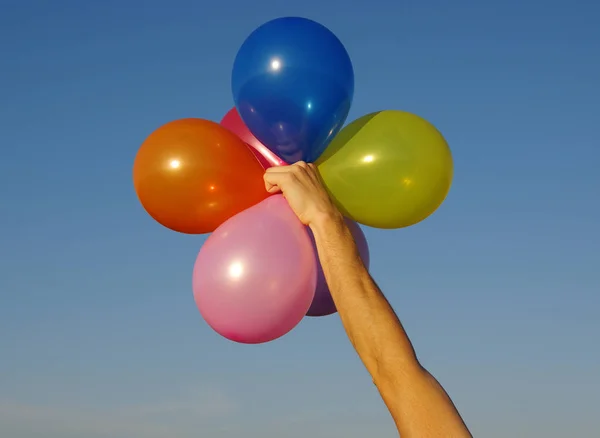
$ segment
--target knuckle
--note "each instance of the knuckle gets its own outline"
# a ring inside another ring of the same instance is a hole
[[[297,176],[295,172],[288,172],[283,175],[282,176],[284,180],[291,180],[297,178]]]
[[[300,174],[304,170],[301,166],[296,163],[290,168],[290,174],[296,175]]]

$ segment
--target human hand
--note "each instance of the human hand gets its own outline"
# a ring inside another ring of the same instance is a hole
[[[268,168],[264,176],[266,190],[270,193],[276,193],[281,192],[288,202],[290,206],[303,224],[311,227],[325,220],[343,220],[341,214],[331,199],[322,182],[314,164],[300,161],[291,165]]]

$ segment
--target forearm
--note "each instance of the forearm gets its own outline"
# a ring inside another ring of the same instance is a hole
[[[385,372],[388,365],[396,370],[400,364],[404,367],[418,367],[418,363],[412,346],[393,310],[386,299],[372,279],[361,259],[351,233],[340,216],[339,218],[324,218],[319,224],[311,226],[315,239],[319,256],[328,286],[347,334],[372,377],[376,382]]]
[[[311,226],[315,239],[322,267],[333,299],[348,336],[372,378],[390,411],[403,438],[417,437],[422,438],[462,438],[471,436],[451,401],[439,383],[419,364],[410,340],[392,308],[373,280],[362,262],[351,234],[341,217],[326,217]]]

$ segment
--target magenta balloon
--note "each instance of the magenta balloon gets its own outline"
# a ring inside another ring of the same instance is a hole
[[[310,237],[306,228],[298,219],[282,195],[275,195],[227,220],[212,233],[199,252],[193,271],[193,288],[195,301],[202,316],[215,331],[226,338],[239,343],[254,344],[267,342],[280,337],[292,330],[304,317],[313,300],[317,278],[317,261]]]
[[[324,276],[320,261],[318,262],[317,285],[315,295],[312,303],[306,315],[316,317],[329,315],[335,313],[337,310],[332,298]],[[368,244],[365,236],[359,225],[355,222],[345,217],[346,223],[351,232],[356,243],[362,260],[368,270],[370,261]],[[314,239],[311,233],[312,242],[314,246]],[[316,253],[316,245],[315,247],[315,255]]]

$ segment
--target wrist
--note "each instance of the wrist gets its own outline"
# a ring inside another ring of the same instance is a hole
[[[336,209],[326,212],[319,213],[309,224],[309,226],[314,235],[325,234],[331,233],[332,231],[337,230],[346,226],[343,215]]]

